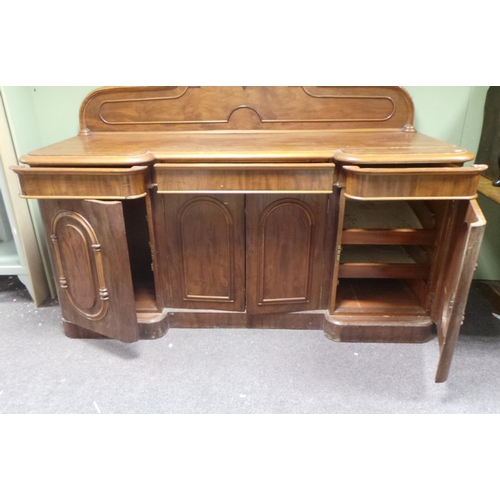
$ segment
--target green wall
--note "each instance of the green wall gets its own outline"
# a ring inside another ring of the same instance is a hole
[[[79,131],[79,109],[82,102],[87,95],[98,87],[33,87],[32,96],[43,145],[47,145],[76,136]]]
[[[79,131],[79,107],[85,97],[92,91],[99,87],[93,86],[69,87],[18,87],[6,86],[1,88],[6,102],[7,111],[17,152],[19,156],[41,147],[76,136]]]
[[[429,135],[453,144],[460,144],[468,106],[470,91],[470,87],[405,87],[411,95],[415,105],[415,126],[419,132]]]
[[[21,155],[39,147],[44,146],[75,136],[79,131],[78,113],[81,102],[91,91],[99,87],[87,86],[79,87],[3,87],[2,92],[5,98],[17,151]],[[415,104],[415,126],[419,132],[464,147],[476,154],[481,133],[485,97],[488,87],[454,86],[406,86]],[[500,280],[500,239],[495,228],[500,217],[500,206],[480,195],[479,202],[486,215],[488,223],[475,278]]]
[[[35,111],[35,102],[32,97],[33,87],[2,87],[1,89],[13,140],[17,155],[20,156],[34,149],[41,147],[42,143],[40,129]]]
[[[418,131],[445,141],[462,146],[476,154],[480,139],[486,94],[489,86],[479,87],[406,87],[414,101],[416,110],[415,123]],[[483,280],[500,280],[500,234],[498,227],[500,220],[500,205],[483,195],[479,195],[478,202],[487,220],[487,224],[476,271],[474,277]]]
[[[405,87],[411,95],[415,105],[415,125],[418,131],[444,141],[461,146],[475,153],[478,147],[481,133],[483,116],[484,104],[488,87],[457,87]]]

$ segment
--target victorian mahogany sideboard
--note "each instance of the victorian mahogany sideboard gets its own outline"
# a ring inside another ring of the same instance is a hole
[[[126,342],[163,336],[170,327],[228,327],[322,329],[331,340],[354,342],[425,342],[437,332],[440,350],[436,382],[446,381],[464,312],[485,223],[476,200],[478,179],[487,166],[462,166],[474,157],[469,151],[417,133],[413,124],[414,106],[408,93],[400,87],[120,87],[99,89],[87,97],[80,108],[80,135],[21,157],[21,162],[28,165],[13,168],[19,177],[22,197],[39,199],[55,273],[65,333],[74,338],[109,337]]]

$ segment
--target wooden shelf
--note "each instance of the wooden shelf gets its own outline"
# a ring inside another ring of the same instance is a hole
[[[342,243],[346,245],[405,245],[434,245],[437,232],[435,230],[403,229],[370,229],[354,228],[352,229],[345,229],[342,234]]]
[[[360,201],[346,200],[342,239],[342,245],[433,245],[436,239],[435,220],[434,215],[423,201]]]
[[[339,266],[339,278],[406,278],[411,279],[428,277],[430,268],[429,266],[416,264],[396,264],[374,263],[348,263]]]
[[[335,313],[345,314],[388,315],[392,316],[413,314],[414,315],[426,315],[426,313],[404,280],[384,279],[341,279],[338,286],[336,302]]]
[[[437,234],[434,215],[425,202],[400,200],[362,201],[346,200],[344,219],[344,229],[342,233],[342,250],[340,258],[339,278],[381,278],[402,279],[427,278],[430,272],[429,259],[426,251],[422,247],[434,246]]]
[[[156,301],[156,296],[153,283],[140,282],[142,283],[134,283],[134,292],[136,307],[136,312],[158,312],[158,307]]]
[[[425,278],[429,275],[430,267],[423,252],[409,252],[402,245],[345,245],[342,250],[339,271],[339,278]]]

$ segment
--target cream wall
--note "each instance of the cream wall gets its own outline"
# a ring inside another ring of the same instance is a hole
[[[75,136],[79,131],[78,113],[81,102],[89,93],[99,87],[87,86],[79,87],[3,87],[17,151],[21,155],[39,147],[44,146]],[[420,132],[463,147],[476,153],[480,139],[485,98],[488,87],[451,86],[405,86],[415,103],[415,127]],[[500,216],[500,207],[480,195],[479,203],[488,215],[488,224],[475,278],[500,280],[500,239],[496,235],[496,226]]]

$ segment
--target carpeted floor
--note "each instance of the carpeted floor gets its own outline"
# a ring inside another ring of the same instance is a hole
[[[60,312],[56,301],[50,299],[41,308],[35,308],[26,290],[15,277],[0,276],[0,413],[116,414],[125,413],[305,413],[309,414],[400,413],[500,413],[500,320],[492,315],[492,307],[480,291],[478,282],[473,283],[462,331],[447,384],[434,384],[434,374],[438,358],[438,347],[436,338],[425,344],[349,344],[329,341],[321,331],[206,329],[172,329],[161,339],[125,344],[110,340],[71,340],[64,336],[60,323]]]

